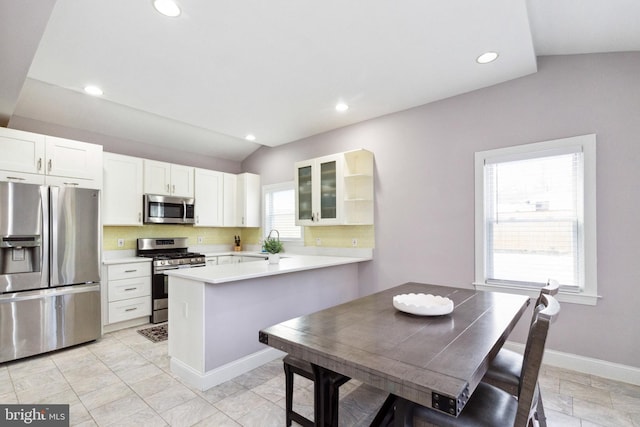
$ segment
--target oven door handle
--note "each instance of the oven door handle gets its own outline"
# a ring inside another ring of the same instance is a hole
[[[168,276],[166,274],[162,273],[163,277],[164,287],[164,291],[165,295],[168,295]]]

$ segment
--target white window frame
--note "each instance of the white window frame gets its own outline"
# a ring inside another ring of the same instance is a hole
[[[263,231],[262,229],[263,238],[267,237],[270,231],[266,229],[267,219],[267,213],[265,209],[265,206],[267,198],[267,194],[272,192],[288,190],[292,190],[295,191],[295,181],[289,181],[281,183],[265,185],[262,188],[262,217]],[[301,238],[291,238],[281,237],[280,240],[284,242],[288,242],[293,244],[297,244],[304,245],[304,227],[300,226],[301,234]],[[294,212],[294,219],[295,217],[295,210]]]
[[[485,247],[486,232],[485,209],[484,205],[485,197],[485,166],[486,162],[506,161],[531,157],[542,157],[546,155],[552,155],[560,150],[581,150],[583,154],[584,170],[583,184],[584,246],[584,287],[577,292],[561,288],[558,297],[559,301],[589,305],[596,305],[598,297],[597,290],[597,249],[596,226],[596,138],[595,134],[585,135],[480,152],[475,153],[475,278],[474,285],[477,290],[483,290],[524,294],[535,298],[539,293],[537,288],[505,284],[486,284],[486,258]]]

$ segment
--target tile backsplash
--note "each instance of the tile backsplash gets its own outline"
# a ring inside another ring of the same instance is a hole
[[[190,225],[149,224],[140,227],[108,226],[103,227],[103,250],[107,251],[118,250],[136,250],[136,238],[147,237],[187,237],[189,246],[204,245],[229,245],[230,251],[234,243],[234,236],[239,234],[243,245],[259,245],[262,238],[261,228],[194,227]],[[345,248],[353,248],[353,238],[357,239],[357,248],[375,248],[374,226],[368,225],[366,226],[329,226],[305,227],[305,246],[315,246]],[[124,239],[124,246],[118,247],[118,239]],[[198,242],[198,237],[202,237],[202,242]],[[317,239],[320,239],[320,245],[317,245]]]
[[[108,226],[103,227],[103,250],[136,250],[137,238],[150,237],[187,237],[189,246],[202,245],[223,245],[228,244],[230,250],[234,244],[234,235],[240,235],[243,243],[250,244],[258,244],[260,233],[260,228],[228,228],[194,227],[190,225],[177,225],[160,224],[156,225],[146,225],[139,227]],[[117,245],[118,239],[124,239],[124,247],[118,247]],[[202,242],[198,243],[198,237],[202,237]]]
[[[305,246],[315,246],[345,248],[353,248],[353,239],[357,239],[357,248],[375,248],[374,225],[363,225],[361,226],[325,226],[305,227],[304,234]],[[318,238],[320,240],[318,245]]]

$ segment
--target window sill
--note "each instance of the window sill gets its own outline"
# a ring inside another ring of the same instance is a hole
[[[501,292],[508,293],[526,295],[532,298],[537,298],[540,290],[536,289],[513,286],[497,285],[482,283],[478,283],[474,282],[473,284],[476,290],[485,291]],[[560,302],[596,306],[599,296],[592,294],[587,294],[583,292],[576,293],[572,292],[563,292],[561,289],[556,296],[557,300]]]

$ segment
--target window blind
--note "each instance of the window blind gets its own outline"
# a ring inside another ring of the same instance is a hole
[[[266,236],[270,230],[274,229],[278,230],[281,239],[301,239],[301,227],[295,225],[295,194],[293,189],[286,189],[284,190],[278,190],[270,191],[265,193],[265,228],[264,232]]]
[[[584,261],[583,238],[582,190],[583,174],[583,152],[539,153],[540,157],[528,155],[521,159],[510,157],[485,163],[485,226],[486,282],[496,284],[513,284],[527,286],[542,286],[550,277],[558,280],[565,289],[574,287],[578,289],[583,286],[582,265]]]

